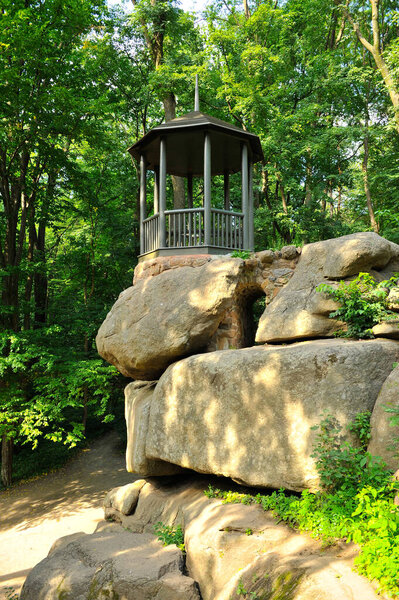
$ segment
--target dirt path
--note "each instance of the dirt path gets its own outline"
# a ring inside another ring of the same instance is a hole
[[[105,494],[111,488],[131,482],[136,477],[126,472],[123,450],[116,433],[111,433],[98,440],[62,469],[56,472],[0,493],[0,600],[5,600],[11,596],[10,588],[19,591],[30,569],[47,555],[50,548],[55,540],[62,536],[81,531],[88,533],[93,532],[98,522],[103,519],[102,501]]]

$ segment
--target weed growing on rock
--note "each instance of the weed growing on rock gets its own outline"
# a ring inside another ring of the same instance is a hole
[[[233,257],[235,257],[240,258],[244,260],[251,258],[252,254],[250,251],[246,251],[236,250],[231,253],[232,258]]]
[[[184,542],[184,534],[182,529],[179,524],[176,528],[167,525],[161,522],[157,522],[154,526],[155,533],[164,546],[175,544],[183,553],[185,551]]]
[[[337,287],[326,284],[320,284],[315,291],[329,295],[342,306],[330,314],[330,318],[337,318],[347,324],[347,331],[338,333],[341,337],[362,338],[373,338],[372,327],[380,322],[392,319],[399,316],[388,309],[387,299],[390,288],[397,286],[398,278],[397,274],[388,280],[377,283],[369,273],[361,273],[351,281],[340,281]]]
[[[394,597],[399,596],[399,507],[395,505],[394,499],[399,489],[399,484],[384,467],[383,461],[370,456],[366,451],[369,435],[368,414],[362,412],[348,428],[359,438],[359,446],[341,443],[341,428],[331,416],[327,415],[320,424],[314,452],[323,488],[322,492],[312,493],[306,490],[299,496],[287,493],[282,489],[267,495],[252,495],[222,490],[209,486],[205,493],[210,498],[219,498],[225,503],[259,504],[265,511],[272,511],[277,518],[300,531],[305,531],[329,545],[338,539],[359,544],[360,552],[355,561],[359,573],[379,582],[381,592],[387,592]]]

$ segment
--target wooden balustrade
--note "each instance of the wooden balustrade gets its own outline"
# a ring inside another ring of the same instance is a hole
[[[166,248],[194,248],[204,246],[206,237],[205,232],[205,221],[204,208],[165,210],[166,242]],[[240,250],[244,248],[244,217],[243,213],[211,208],[210,230],[209,238],[212,246],[223,249]],[[159,214],[157,213],[143,221],[144,253],[160,249],[160,231]]]
[[[144,220],[143,221],[143,253],[147,253],[159,248],[159,214],[156,214]]]

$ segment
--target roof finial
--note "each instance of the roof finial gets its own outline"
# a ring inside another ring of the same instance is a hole
[[[199,112],[199,95],[198,78],[198,74],[196,74],[195,93],[195,100],[194,111]]]

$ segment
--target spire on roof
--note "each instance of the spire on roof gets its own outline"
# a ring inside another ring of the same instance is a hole
[[[195,92],[195,100],[194,111],[199,112],[199,95],[198,78],[198,74],[196,75]]]

